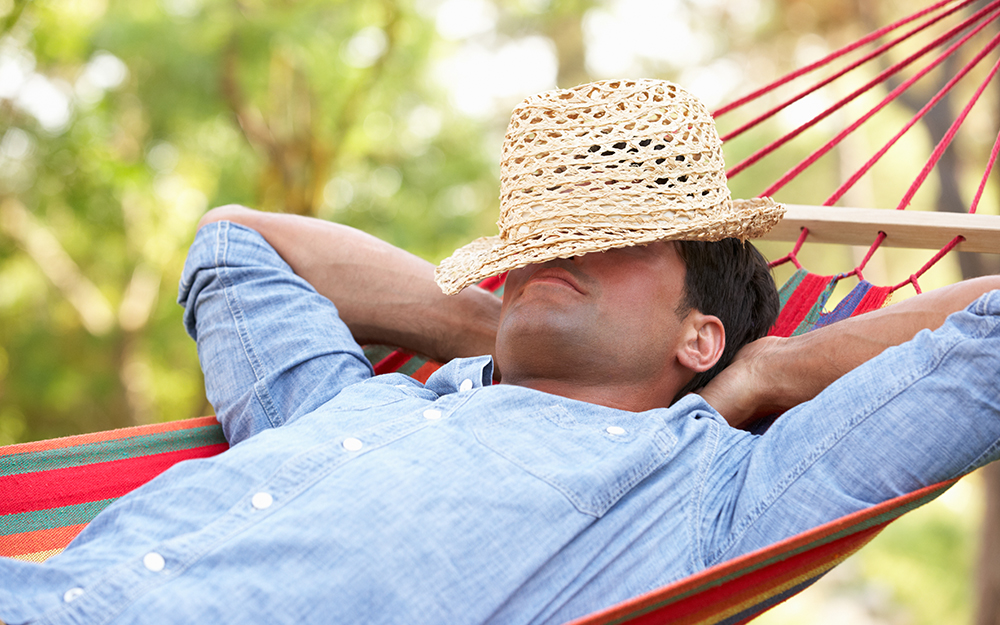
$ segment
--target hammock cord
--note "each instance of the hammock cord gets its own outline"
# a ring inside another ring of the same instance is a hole
[[[798,77],[824,66],[862,46],[867,44],[885,34],[903,26],[948,4],[955,0],[942,0],[918,12],[879,29],[862,38],[831,53],[821,59],[795,71],[715,111],[714,117],[717,118],[747,103],[755,100],[759,97],[793,80]],[[965,6],[970,2],[966,1],[959,6]]]
[[[758,125],[794,103],[802,99],[870,60],[879,56],[888,50],[905,41],[967,5],[974,0],[967,0],[946,12],[931,19],[897,38],[882,45],[866,55],[812,86],[732,131],[724,135],[720,138],[725,141],[737,136]]]
[[[992,0],[904,59],[879,72],[877,76],[810,119],[772,142],[762,147],[729,170],[727,174],[730,178],[741,172],[878,85],[887,82],[898,73],[936,48],[947,48],[891,91],[877,104],[798,163],[762,192],[760,196],[771,196],[843,141],[849,135],[890,104],[989,26],[1000,21],[1000,0]],[[766,94],[798,77],[823,66],[893,31],[923,18],[927,19],[831,75],[723,136],[723,141],[738,136],[849,72],[971,4],[967,1],[943,0],[864,37],[717,110],[714,115],[718,117]],[[1000,47],[999,31],[967,61],[902,128],[823,202],[822,206],[833,206],[911,129],[950,93],[985,58]],[[953,141],[960,127],[1000,69],[998,60],[933,150],[927,161],[898,204],[897,210],[905,210]],[[919,277],[965,239],[958,235],[904,281],[890,288],[890,293],[910,283],[920,293]],[[968,212],[975,214],[1000,151],[1000,134],[998,134],[976,193]],[[864,281],[863,269],[888,236],[880,231],[859,264],[849,272],[835,276],[836,281],[853,275]],[[803,228],[792,250],[786,255],[772,262],[771,267],[790,262],[798,269],[803,269],[797,257],[809,234],[808,228]]]
[[[918,112],[907,124],[874,155],[846,181],[822,204],[830,207],[836,202],[905,134],[911,128],[952,89],[957,82],[963,77],[991,51],[1000,43],[1000,35],[998,35],[964,67],[930,100]]]
[[[911,86],[940,64],[962,46],[967,40],[980,32],[989,22],[985,21],[954,43],[943,53],[922,69],[892,90],[880,103],[869,110],[857,120],[811,154],[761,193],[762,196],[771,196],[802,172],[839,144],[842,140],[897,98]],[[835,191],[822,205],[831,206],[836,202],[913,126],[988,54],[1000,44],[1000,35],[998,35],[940,89],[900,131],[881,148],[878,152]],[[999,9],[992,17],[1000,16]]]
[[[731,178],[769,154],[860,96],[886,80],[929,52],[979,20],[987,13],[996,9],[1000,4],[1000,0],[993,0],[990,4],[936,38],[903,60],[880,72],[877,76],[835,103],[811,119],[780,138],[762,148],[727,171],[727,177]],[[724,141],[732,137],[731,133],[723,137]],[[794,97],[786,106],[795,101]]]
[[[993,146],[982,178],[976,194],[970,208],[969,214],[974,214],[978,207],[979,202],[984,192],[991,171],[997,160],[1000,153],[1000,131]]]
[[[954,138],[965,119],[982,94],[989,83],[1000,69],[1000,59],[997,60],[985,80],[980,85],[960,114],[954,121],[943,138],[939,142],[921,171],[899,203],[896,210],[902,210],[907,207],[915,194],[937,163]],[[1000,41],[1000,33],[994,39]]]

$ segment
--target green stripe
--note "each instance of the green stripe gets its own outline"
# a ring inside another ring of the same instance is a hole
[[[364,347],[364,354],[373,366],[393,352],[394,348],[381,345],[368,345]],[[412,376],[421,366],[427,362],[427,359],[420,356],[415,355],[406,362],[395,371],[399,373]]]
[[[808,276],[808,271],[804,269],[800,268],[791,276],[779,290],[779,296],[780,308],[783,309],[791,296],[801,283],[807,274]]]
[[[88,523],[117,498],[102,500],[67,506],[36,511],[5,515],[0,515],[0,536],[43,530]]]
[[[825,309],[826,304],[837,285],[837,280],[831,280],[819,295],[814,303],[799,325],[792,334],[793,337],[811,331],[815,326],[821,314]]]
[[[144,456],[226,443],[221,426],[214,424],[207,426],[143,435],[79,445],[63,448],[9,455],[0,457],[0,476],[30,473]]]
[[[412,376],[421,366],[428,361],[424,358],[416,355],[408,361],[397,370],[398,373]]]
[[[395,349],[390,347],[382,345],[373,344],[364,346],[363,350],[364,354],[373,366],[390,354]]]

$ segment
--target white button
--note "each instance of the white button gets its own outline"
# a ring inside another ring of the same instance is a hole
[[[143,561],[144,566],[151,572],[161,572],[165,567],[165,560],[161,555],[155,552],[150,552],[144,556]]]
[[[273,498],[268,492],[258,492],[252,497],[251,504],[255,509],[262,510],[271,506],[273,502]]]
[[[606,428],[606,432],[612,435],[619,436],[626,434],[626,430],[618,426],[610,426]]]
[[[471,390],[473,387],[473,383],[471,379],[466,379],[461,382],[459,389],[462,392]]]
[[[342,445],[345,449],[349,451],[356,451],[360,450],[363,446],[362,442],[355,438],[348,438],[343,441]]]
[[[429,409],[423,412],[424,417],[429,420],[435,420],[440,419],[442,415],[441,411],[434,409]]]
[[[64,593],[63,600],[68,603],[73,601],[78,598],[84,594],[84,590],[79,587],[75,587],[68,590]]]

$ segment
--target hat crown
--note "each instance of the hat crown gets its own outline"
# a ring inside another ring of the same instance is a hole
[[[677,85],[660,80],[616,80],[591,83],[571,89],[546,92],[528,98],[513,111],[504,142],[501,160],[501,204],[498,224],[502,240],[519,240],[569,225],[586,230],[661,228],[665,222],[683,222],[730,203],[724,161],[713,119],[702,103]]]
[[[478,238],[441,262],[434,275],[444,293],[455,293],[480,279],[531,264],[663,240],[693,240],[716,241],[731,237],[743,239],[761,236],[779,220],[785,209],[768,198],[731,201],[720,140],[710,114],[697,99],[673,83],[655,80],[615,80],[585,84],[572,89],[552,91],[530,97],[513,111],[502,149],[499,236]]]

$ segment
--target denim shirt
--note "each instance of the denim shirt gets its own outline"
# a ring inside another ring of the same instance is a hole
[[[786,413],[762,436],[733,429],[696,394],[666,408],[635,414],[505,384],[491,386],[492,364],[488,356],[452,361],[423,384],[400,374],[376,376],[331,303],[296,275],[256,232],[224,221],[201,229],[189,254],[179,293],[188,332],[196,339],[209,398],[233,447],[219,456],[183,462],[105,509],[64,552],[42,565],[0,558],[0,619],[13,623],[197,622],[380,623],[559,623],[601,609],[874,503],[967,472],[1000,456],[1000,291],[985,295],[935,333],[926,332],[850,373],[812,401]]]

